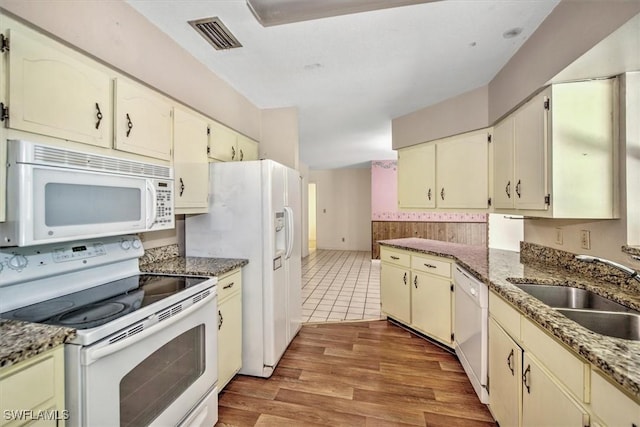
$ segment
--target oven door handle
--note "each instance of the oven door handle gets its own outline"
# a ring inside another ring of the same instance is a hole
[[[143,340],[152,335],[158,332],[164,328],[181,320],[203,307],[208,303],[215,299],[217,295],[216,292],[211,291],[209,295],[203,299],[177,314],[162,321],[158,321],[157,317],[155,314],[146,319],[154,317],[154,323],[145,327],[143,331],[136,334],[130,337],[124,338],[110,345],[105,339],[105,344],[96,346],[96,348],[89,348],[84,354],[82,358],[82,362],[85,366],[94,363],[100,359],[119,351],[124,348]]]

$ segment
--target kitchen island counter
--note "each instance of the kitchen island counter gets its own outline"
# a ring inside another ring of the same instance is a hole
[[[76,336],[76,329],[12,320],[0,319],[0,368],[7,367],[13,365],[65,343],[71,340]]]
[[[384,246],[451,258],[472,274],[489,285],[490,289],[502,297],[535,323],[562,342],[574,352],[598,368],[640,403],[640,342],[614,338],[594,333],[569,319],[517,287],[515,283],[531,283],[578,287],[592,291],[640,311],[640,290],[628,286],[624,276],[609,275],[606,280],[589,277],[593,265],[574,261],[573,256],[563,252],[525,243],[521,244],[521,253],[423,239],[410,238],[378,241]]]

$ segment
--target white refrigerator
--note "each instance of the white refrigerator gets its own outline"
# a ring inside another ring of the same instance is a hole
[[[249,259],[249,263],[243,268],[242,301],[242,374],[264,377],[269,377],[289,344],[301,327],[301,206],[300,177],[298,172],[271,160],[212,163],[210,169],[209,213],[187,217],[185,221],[185,247],[187,256]]]

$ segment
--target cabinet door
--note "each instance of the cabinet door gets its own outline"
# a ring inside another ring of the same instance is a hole
[[[452,342],[451,334],[452,332],[451,288],[451,284],[450,280],[437,277],[422,273],[413,272],[411,284],[411,314],[412,326],[445,343],[451,346]]]
[[[529,101],[516,112],[514,118],[514,126],[515,174],[514,179],[515,207],[519,209],[546,210],[548,206],[545,202],[545,197],[548,193],[547,174],[547,168],[548,140],[546,132],[547,118],[547,111],[545,107],[545,99],[548,93],[546,90]]]
[[[115,98],[116,102],[115,111],[115,148],[119,150],[165,160],[170,160],[172,144],[172,120],[171,116],[172,106],[167,100],[151,90],[134,82],[123,79],[115,79]]]
[[[232,161],[237,160],[236,144],[237,142],[237,134],[232,130],[216,122],[210,122],[209,125],[210,130],[209,141],[209,157],[221,161]]]
[[[580,427],[585,426],[586,412],[571,399],[541,367],[538,361],[525,351],[523,359],[522,394],[522,427],[529,427],[549,426],[568,427],[573,426]]]
[[[411,279],[410,269],[402,268],[382,263],[381,269],[381,301],[382,311],[388,315],[398,320],[408,324],[411,322],[410,311],[411,307],[410,300],[410,289],[409,284]]]
[[[239,370],[242,364],[242,300],[241,293],[236,293],[218,306],[218,392],[225,386]]]
[[[242,135],[237,135],[237,160],[241,161],[245,161],[258,160],[259,156],[259,149],[258,143]]]
[[[402,149],[398,151],[398,169],[397,174],[398,178],[398,202],[400,208],[434,208],[436,204],[435,158],[436,153],[435,144],[422,144],[417,146]]]
[[[522,350],[498,324],[492,317],[489,321],[488,352],[490,385],[489,396],[489,405],[492,413],[498,423],[502,426],[519,426],[519,398],[521,391],[521,380]]]
[[[179,213],[201,213],[207,211],[208,203],[208,165],[207,146],[208,142],[207,131],[208,124],[204,119],[195,114],[179,108],[174,108],[174,135],[174,150],[173,155],[174,163],[176,194],[175,206]]]
[[[493,206],[498,209],[508,209],[513,208],[514,204],[515,191],[514,174],[514,120],[512,116],[509,116],[494,127],[492,140],[493,146],[493,171],[494,175],[493,180]]]
[[[475,208],[484,209],[488,208],[488,136],[486,131],[464,134],[436,144],[436,156],[437,172],[436,179],[438,191],[437,196],[437,207],[442,208]]]
[[[8,85],[9,99],[10,127],[16,129],[103,147],[110,147],[112,139],[112,115],[111,82],[110,76],[101,68],[62,46],[55,45],[51,41],[47,43],[33,35],[10,29],[9,34],[11,48],[9,52],[9,80]]]

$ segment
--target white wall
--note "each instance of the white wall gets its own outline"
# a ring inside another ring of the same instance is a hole
[[[309,182],[316,182],[317,196],[317,249],[331,249],[371,251],[371,168],[352,169],[314,170],[310,171]]]
[[[299,170],[299,155],[298,114],[298,109],[294,107],[284,108],[266,109],[261,111],[261,133],[259,151],[260,158],[266,158],[274,160],[293,169]]]
[[[506,250],[519,252],[520,248],[520,243],[524,238],[524,230],[523,219],[521,216],[496,214],[489,214],[488,223],[488,235],[489,239],[488,244],[490,248]]]
[[[301,250],[301,254],[303,258],[309,255],[309,192],[308,188],[309,178],[309,169],[307,165],[303,163],[299,163],[299,170],[301,178]]]

